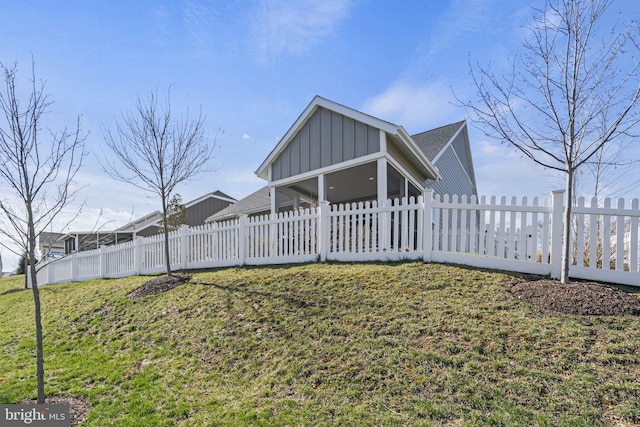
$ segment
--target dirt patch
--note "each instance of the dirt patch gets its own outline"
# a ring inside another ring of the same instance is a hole
[[[78,426],[81,422],[85,420],[88,414],[91,409],[91,405],[87,401],[82,398],[67,396],[51,396],[45,398],[45,403],[50,404],[63,404],[69,406],[69,423],[70,427]],[[36,402],[32,400],[21,400],[19,404],[35,404]]]
[[[160,276],[152,279],[144,283],[144,284],[128,294],[126,296],[133,300],[138,300],[149,295],[156,295],[170,290],[189,281],[193,276],[177,273],[175,273],[170,276]]]
[[[640,294],[627,292],[614,287],[592,282],[572,282],[566,285],[554,280],[539,280],[526,282],[513,283],[507,286],[507,294],[514,298],[524,301],[536,307],[543,312],[551,312],[576,315],[612,316],[640,315]]]

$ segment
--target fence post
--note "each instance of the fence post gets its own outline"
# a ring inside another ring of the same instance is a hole
[[[133,239],[134,248],[133,249],[133,253],[134,261],[133,259],[134,274],[137,275],[141,275],[142,259],[141,252],[140,239],[136,235]]]
[[[182,224],[180,227],[180,243],[181,265],[181,269],[186,271],[189,260],[189,241],[188,236],[189,226],[186,224]]]
[[[552,192],[552,221],[551,250],[550,277],[553,279],[559,279],[561,275],[561,262],[563,250],[562,245],[563,227],[565,226],[563,223],[564,197],[565,190],[556,190]]]
[[[107,272],[107,263],[105,250],[105,246],[101,246],[99,249],[100,274],[101,279],[102,278],[106,278]]]
[[[74,252],[71,256],[71,280],[72,282],[77,281],[78,271],[77,273],[78,267],[77,263],[78,265],[77,256],[78,252]]]
[[[53,275],[54,271],[52,267],[52,261],[51,261],[45,265],[44,268],[46,268],[47,280],[47,284],[49,284],[53,283],[54,279]]]
[[[328,253],[329,243],[330,228],[329,223],[329,217],[330,205],[327,200],[323,200],[318,207],[319,213],[318,234],[319,232],[319,253],[321,262],[326,262]]]
[[[432,224],[433,220],[432,216],[433,202],[433,189],[426,189],[423,193],[423,237],[423,261],[426,263],[431,261],[431,253],[433,245],[433,229]]]
[[[33,281],[31,280],[31,276],[30,265],[29,265],[25,263],[25,280],[26,288],[31,289],[33,286]]]
[[[239,265],[244,265],[246,261],[247,255],[247,233],[248,215],[243,214],[239,216],[238,241],[238,247]]]

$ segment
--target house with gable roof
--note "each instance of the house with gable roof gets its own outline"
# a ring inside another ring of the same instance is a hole
[[[322,200],[334,204],[376,200],[380,203],[389,199],[420,196],[429,187],[437,194],[477,195],[477,190],[466,122],[462,121],[410,136],[402,126],[391,123],[323,98],[317,95],[306,108],[255,172],[268,182],[266,186],[209,217],[205,222],[214,222],[234,218],[242,214],[257,215],[287,211],[317,206]]]
[[[59,238],[62,243],[65,255],[78,251],[83,251],[95,249],[101,247],[130,241],[137,237],[150,237],[158,234],[162,221],[162,211],[155,211],[132,221],[125,225],[114,230],[72,231]],[[237,201],[234,198],[218,190],[203,195],[184,204],[184,215],[186,225],[193,226],[202,225],[207,218]]]

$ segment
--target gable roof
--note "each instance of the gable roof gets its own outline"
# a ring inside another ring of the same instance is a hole
[[[41,232],[38,238],[40,246],[53,246],[57,243],[60,247],[64,244],[62,239],[65,235],[64,233],[46,232]]]
[[[206,219],[205,222],[211,222],[225,219],[235,217],[241,214],[253,214],[262,212],[266,210],[270,210],[271,205],[270,196],[270,188],[267,185],[233,204],[232,204]]]
[[[425,171],[435,179],[439,176],[437,171],[401,125],[399,126],[318,96],[314,98],[267,157],[256,171],[256,175],[266,180],[269,180],[269,167],[285,149],[294,137],[319,108],[324,108],[385,132],[401,143],[402,149],[410,156],[416,160]]]
[[[197,204],[209,198],[215,198],[231,202],[233,203],[237,201],[237,200],[230,196],[218,190],[217,191],[208,193],[188,202],[184,203],[185,208],[187,208]]]
[[[162,216],[162,212],[157,210],[153,212],[142,217],[136,219],[120,227],[115,230],[117,232],[128,231],[133,232],[145,228],[150,225],[152,225],[161,220]]]
[[[162,211],[155,211],[151,213],[135,220],[115,230],[119,232],[126,231],[138,231],[146,228],[150,226],[159,226],[162,219]],[[218,190],[203,195],[182,205],[186,208],[189,208],[209,198],[215,198],[233,203],[235,203],[236,199]]]
[[[411,137],[428,159],[433,162],[451,140],[466,123],[465,121],[460,121],[455,123],[454,123],[413,135]]]

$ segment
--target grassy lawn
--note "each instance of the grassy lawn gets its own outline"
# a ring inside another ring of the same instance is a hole
[[[541,314],[519,300],[507,299],[503,286],[518,276],[436,264],[406,263],[398,264],[318,264],[291,267],[226,269],[196,273],[192,281],[165,293],[133,301],[125,295],[148,280],[148,276],[44,286],[41,290],[45,339],[46,394],[85,397],[93,408],[83,425],[90,426],[246,426],[351,425],[361,426],[434,425],[547,425],[551,426],[640,425],[640,317],[593,317]],[[36,398],[32,292],[25,291],[0,295],[0,403],[14,403],[26,397]],[[23,286],[22,277],[0,280],[0,292]]]

